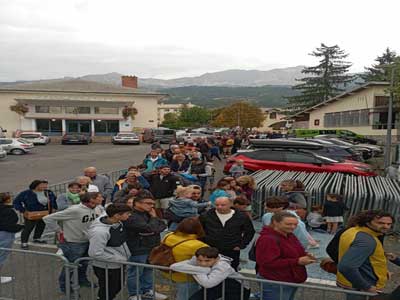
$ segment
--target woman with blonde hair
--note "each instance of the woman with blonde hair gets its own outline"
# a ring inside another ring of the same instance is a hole
[[[190,259],[194,256],[197,250],[203,247],[207,247],[208,245],[199,240],[205,236],[203,228],[197,217],[189,217],[191,218],[186,218],[181,221],[174,232],[166,235],[162,242],[164,244],[172,248],[173,255],[176,262],[179,262]],[[199,287],[191,275],[183,273],[173,272],[171,276],[172,281],[175,282],[177,294],[175,300],[186,300],[199,289]],[[164,276],[169,278],[171,274],[167,273]]]
[[[171,231],[176,229],[180,221],[185,218],[189,217],[198,216],[198,209],[209,206],[211,202],[200,203],[192,199],[193,187],[190,186],[186,187],[178,186],[176,190],[176,198],[169,201],[169,206],[166,213],[166,217],[169,222],[169,228]]]

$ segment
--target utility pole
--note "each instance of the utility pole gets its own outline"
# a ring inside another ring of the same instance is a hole
[[[385,146],[385,154],[384,165],[385,171],[391,164],[391,150],[392,142],[391,137],[393,118],[393,109],[394,95],[393,91],[394,85],[394,74],[395,68],[394,63],[391,69],[390,93],[388,108],[387,129],[386,143]]]

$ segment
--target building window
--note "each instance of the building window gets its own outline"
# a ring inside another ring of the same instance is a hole
[[[95,135],[103,135],[107,136],[110,135],[114,135],[118,133],[119,131],[119,121],[117,120],[96,120],[94,121],[95,125]]]
[[[320,124],[320,120],[319,119],[315,119],[314,122],[314,126],[319,126]]]
[[[62,108],[57,106],[44,106],[36,105],[35,108],[35,112],[38,113],[45,113],[58,114],[62,113]]]
[[[119,108],[109,107],[95,107],[95,114],[119,114]]]
[[[276,119],[277,115],[277,113],[276,112],[272,112],[269,114],[269,118],[272,119]]]
[[[91,107],[65,107],[65,112],[68,114],[89,114],[91,113],[90,108]]]
[[[62,122],[61,120],[49,119],[36,119],[36,131],[41,132],[47,135],[61,135],[62,131]]]
[[[324,115],[324,127],[341,127],[364,126],[370,126],[369,109],[364,109],[362,110],[358,110],[339,112],[332,113],[328,113]]]
[[[374,107],[388,107],[389,99],[389,97],[387,96],[375,96]]]

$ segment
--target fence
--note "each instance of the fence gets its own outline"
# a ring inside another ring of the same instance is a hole
[[[400,186],[398,182],[387,178],[378,176],[374,177],[357,176],[339,173],[317,173],[295,172],[273,171],[258,171],[252,174],[257,183],[257,189],[254,196],[253,205],[253,215],[261,217],[264,211],[263,207],[265,199],[270,196],[280,195],[280,190],[279,186],[282,181],[290,179],[301,181],[305,187],[306,196],[308,197],[308,205],[322,205],[328,193],[333,193],[342,195],[345,202],[349,209],[349,215],[353,215],[362,210],[375,209],[382,209],[391,213],[399,220],[400,204]],[[400,224],[396,221],[394,230],[400,232]]]
[[[49,253],[0,248],[0,251],[6,251],[11,254],[4,267],[0,269],[0,275],[15,277],[11,283],[0,285],[0,299],[36,300],[49,299],[78,300],[77,299],[93,300],[97,299],[98,288],[95,284],[97,279],[93,271],[92,265],[95,260],[87,257],[79,259],[72,264],[68,262],[63,257]],[[289,287],[296,288],[296,300],[316,299],[321,300],[345,300],[348,295],[354,295],[365,296],[360,299],[368,300],[372,294],[341,289],[334,287],[329,287],[307,284],[299,284],[271,281],[260,278],[236,275],[230,277],[215,288],[211,287],[200,292],[198,300],[209,300],[213,299],[230,300],[244,300],[248,298],[249,292],[262,295],[266,287],[273,284],[279,287],[280,299],[283,299],[283,292]],[[135,268],[138,274],[141,268],[150,269],[152,282],[152,290],[163,294],[171,300],[176,299],[178,284],[172,281],[172,272],[169,268],[158,266],[129,262],[97,261],[106,264],[113,264],[122,279],[118,284],[118,292],[115,299],[127,299],[128,295],[126,287],[126,269]],[[88,273],[89,281],[93,282],[90,288],[83,288],[79,286],[78,271],[78,266],[85,262],[89,264]],[[57,278],[63,267],[65,267],[66,283],[66,295],[57,294],[58,285]],[[105,296],[100,300],[113,300],[107,294],[116,282],[115,273],[109,276],[107,271],[105,277],[106,287]],[[132,291],[141,291],[141,281],[136,276],[136,288]],[[210,294],[217,289],[220,297]],[[185,300],[190,298],[189,294],[183,295]],[[232,287],[231,281],[238,282]],[[69,277],[72,269],[73,276]],[[67,279],[71,278],[71,282]]]

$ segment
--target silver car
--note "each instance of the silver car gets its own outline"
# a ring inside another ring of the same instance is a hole
[[[6,159],[7,155],[6,149],[5,151],[2,147],[1,145],[0,148],[0,160],[2,160]]]
[[[20,155],[28,153],[34,148],[34,144],[29,141],[21,138],[0,138],[0,145],[3,149],[7,151],[8,154]]]
[[[24,132],[20,134],[19,137],[29,141],[35,145],[45,145],[49,143],[50,142],[50,138],[47,136],[39,132]]]
[[[113,144],[136,144],[136,145],[140,144],[140,138],[134,133],[118,133],[117,135],[113,136],[112,141]]]

